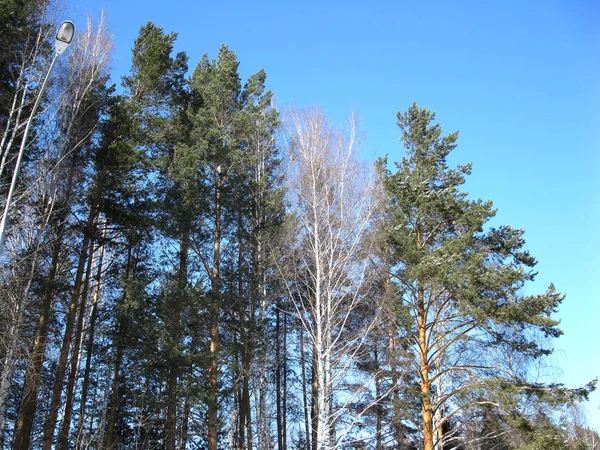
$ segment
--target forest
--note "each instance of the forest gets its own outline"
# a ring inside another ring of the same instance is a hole
[[[573,387],[546,382],[539,376],[561,332],[556,310],[565,296],[551,285],[537,295],[524,295],[524,288],[536,275],[536,258],[527,251],[523,229],[488,224],[497,213],[492,203],[466,190],[471,164],[451,166],[447,157],[458,146],[458,132],[444,132],[432,111],[416,104],[402,105],[396,117],[400,142],[390,142],[391,157],[364,161],[355,114],[339,127],[319,108],[276,107],[263,69],[242,80],[236,55],[227,45],[208,51],[193,69],[185,53],[173,51],[178,33],[148,21],[132,44],[130,70],[117,84],[110,80],[111,34],[104,16],[76,24],[76,38],[56,63],[36,115],[31,112],[53,57],[56,28],[64,18],[56,3],[46,0],[1,0],[0,5],[0,195],[3,210],[26,127],[31,126],[7,219],[6,239],[0,254],[0,449],[49,449],[424,450],[600,449],[600,435],[586,425],[582,406],[596,383]]]

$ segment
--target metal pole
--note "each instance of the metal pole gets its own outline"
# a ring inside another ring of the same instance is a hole
[[[11,184],[7,198],[2,219],[0,223],[0,255],[3,251],[6,229],[6,223],[12,198],[16,184],[20,165],[24,151],[30,127],[40,102],[48,80],[58,57],[58,53],[56,53],[52,61],[38,95],[32,111],[29,117],[22,140],[16,163],[14,170]]]

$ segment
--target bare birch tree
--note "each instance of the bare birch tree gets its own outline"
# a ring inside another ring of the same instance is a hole
[[[3,42],[3,53],[0,62],[3,66],[11,67],[14,72],[11,83],[2,94],[2,116],[0,120],[1,129],[0,148],[0,178],[10,164],[12,151],[19,140],[28,121],[28,111],[35,98],[49,66],[52,56],[49,50],[56,29],[48,24],[56,23],[60,10],[56,2],[44,0],[37,2],[24,2],[19,12],[27,25],[18,42],[7,45]],[[40,110],[39,115],[44,112]]]
[[[289,198],[295,218],[295,232],[297,239],[293,247],[289,269],[280,271],[286,277],[294,312],[299,319],[313,348],[313,393],[312,448],[319,450],[338,448],[357,436],[353,425],[368,406],[351,408],[362,403],[375,378],[364,379],[355,366],[358,357],[364,349],[365,340],[376,323],[380,308],[379,304],[370,304],[370,281],[366,263],[372,247],[371,223],[375,210],[369,169],[358,160],[354,116],[350,116],[348,132],[334,129],[321,111],[314,109],[302,111],[293,110],[288,114],[286,140],[289,162]],[[360,318],[361,327],[353,329],[358,311],[368,311],[372,317]]]
[[[39,177],[24,191],[29,195],[37,193],[38,202],[25,205],[18,211],[13,211],[13,240],[0,257],[3,265],[0,270],[0,281],[3,293],[0,305],[0,353],[2,360],[0,367],[0,443],[4,440],[7,407],[12,384],[12,377],[16,359],[25,355],[19,353],[22,335],[24,314],[31,300],[29,293],[45,238],[45,229],[55,205],[53,199],[45,197]],[[0,116],[0,181],[12,164],[13,149],[18,145],[28,118],[28,110],[50,62],[47,46],[53,31],[46,25],[55,21],[58,10],[54,2],[27,2],[15,13],[20,15],[22,20],[16,20],[17,24],[25,24],[14,42],[3,42],[3,54],[0,58],[1,67],[13,73],[10,81],[3,80],[2,102]]]
[[[52,238],[48,245],[52,244],[52,259],[49,270],[47,284],[51,285],[55,276],[63,240],[66,221],[71,220],[69,214],[83,174],[82,153],[89,144],[97,125],[100,106],[97,91],[103,88],[108,68],[111,43],[103,13],[97,23],[87,20],[86,26],[78,35],[63,64],[58,71],[54,87],[50,91],[52,96],[61,102],[47,130],[52,134],[47,137],[48,149],[38,165],[37,178],[42,186],[44,195],[59,205],[51,219],[52,230],[50,234]],[[48,335],[49,322],[54,298],[53,292],[49,291],[42,295],[38,322],[30,360],[26,371],[22,402],[16,426],[14,448],[28,448],[36,407],[36,400]]]

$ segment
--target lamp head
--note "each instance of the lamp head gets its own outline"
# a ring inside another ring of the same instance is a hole
[[[75,29],[73,22],[69,21],[64,21],[58,29],[56,34],[55,47],[56,54],[59,55],[63,53],[71,42],[73,38]]]

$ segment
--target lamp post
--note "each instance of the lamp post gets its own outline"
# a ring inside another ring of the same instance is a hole
[[[58,56],[64,52],[71,42],[75,31],[73,22],[66,21],[58,28],[55,40],[55,53],[45,78],[42,84],[36,100],[30,115],[28,119],[17,158],[10,187],[0,225],[0,254],[2,253],[4,244],[7,218],[18,175],[19,169],[31,124],[38,108],[40,102],[48,80],[53,69]]]

